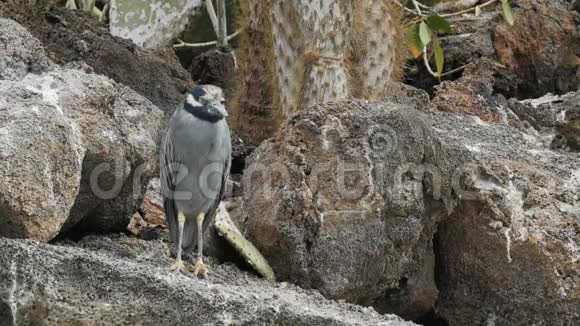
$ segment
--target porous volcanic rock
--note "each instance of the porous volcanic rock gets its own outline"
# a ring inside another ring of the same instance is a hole
[[[550,149],[542,140],[542,134],[528,133],[509,126],[484,122],[476,117],[433,114],[429,120],[439,139],[444,143],[449,162],[453,163],[451,182],[458,202],[451,214],[439,223],[434,237],[435,259],[435,277],[439,295],[435,309],[451,325],[526,325],[535,324],[558,325],[574,325],[580,323],[580,315],[577,308],[580,304],[580,231],[580,156],[576,153]]]
[[[220,265],[209,263],[211,273],[208,280],[194,279],[191,275],[175,274],[168,271],[168,266],[173,262],[166,243],[159,241],[145,241],[120,235],[104,237],[96,236],[87,237],[77,243],[51,245],[25,240],[0,239],[0,319],[4,325],[182,325],[186,324],[203,325],[364,325],[411,326],[415,324],[392,315],[380,315],[372,309],[326,300],[316,291],[307,291],[286,283],[272,283],[240,271],[232,265]]]
[[[42,44],[36,39],[30,36],[30,34],[24,27],[12,20],[0,18],[0,30],[2,33],[2,38],[0,38],[0,80],[19,80],[29,73],[40,73],[48,70],[50,65],[49,61],[45,54]]]
[[[249,166],[244,175],[244,210],[246,225],[242,227],[248,237],[267,258],[280,279],[293,282],[307,288],[316,288],[325,296],[365,305],[373,305],[383,311],[395,311],[409,318],[415,318],[427,312],[433,305],[437,296],[433,275],[433,250],[431,241],[441,210],[442,191],[447,191],[443,179],[436,179],[438,189],[433,192],[422,174],[432,175],[431,168],[445,161],[446,154],[428,126],[420,112],[400,105],[368,104],[364,102],[355,101],[314,105],[282,126],[276,137],[263,143],[251,157]]]
[[[520,0],[512,2],[515,24],[512,26],[505,22],[501,12],[501,5],[485,7],[479,17],[472,13],[447,18],[453,27],[453,32],[440,37],[445,54],[445,71],[474,63],[481,59],[486,59],[495,64],[497,68],[494,73],[493,90],[507,97],[515,97],[522,99],[540,97],[548,93],[561,94],[578,90],[580,86],[580,33],[577,27],[580,22],[580,15],[574,11],[572,1],[562,0]],[[429,90],[440,82],[428,73],[421,60],[415,60],[416,70],[408,74],[408,80],[414,85]],[[462,71],[443,78],[456,79],[461,76]]]
[[[29,30],[32,35],[41,41],[45,48],[47,54],[55,63],[62,64],[78,61],[82,61],[92,67],[95,73],[105,75],[119,83],[127,85],[140,94],[151,101],[169,116],[177,106],[192,83],[191,79],[188,73],[180,64],[172,48],[161,48],[156,51],[145,50],[128,40],[117,37],[111,35],[106,25],[99,22],[93,17],[81,10],[69,10],[65,8],[52,8],[46,0],[21,1],[17,0],[8,0],[0,3],[0,17],[13,19]]]
[[[42,63],[43,51],[33,48],[28,56],[14,51],[8,53],[17,64],[6,67],[5,75],[15,77],[10,80],[0,80],[0,120],[2,120],[0,146],[2,173],[0,177],[0,224],[7,227],[0,228],[0,236],[25,237],[46,241],[57,235],[62,228],[67,229],[82,221],[79,227],[95,232],[125,229],[130,217],[140,205],[149,179],[157,168],[157,151],[162,125],[163,113],[148,100],[126,86],[118,84],[105,76],[87,73],[84,64],[77,64],[75,68],[61,68],[56,65],[46,65],[44,71],[22,75],[22,66],[35,59]],[[20,41],[15,44],[37,44],[33,37],[15,23],[2,20],[0,24],[14,28],[0,29],[0,39],[9,39],[18,34]]]
[[[579,289],[580,159],[577,153],[553,150],[541,139],[543,135],[501,123],[488,123],[475,116],[441,112],[425,113],[392,103],[369,103],[353,101],[313,105],[283,125],[274,138],[265,142],[254,152],[244,176],[244,233],[269,260],[278,278],[320,290],[324,296],[372,306],[383,312],[394,312],[409,318],[416,318],[432,308],[451,325],[476,325],[494,321],[499,325],[543,323],[561,325],[578,324]]]

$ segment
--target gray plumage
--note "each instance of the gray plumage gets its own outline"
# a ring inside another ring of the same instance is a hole
[[[183,231],[182,248],[186,251],[191,251],[196,247],[197,231],[196,216],[201,212],[206,213],[201,232],[207,229],[215,215],[225,189],[231,162],[231,152],[230,133],[226,118],[227,114],[223,106],[223,96],[220,89],[214,86],[195,86],[176,110],[171,118],[161,145],[160,156],[161,188],[164,201],[166,217],[172,241],[177,245],[178,241],[178,224],[177,217],[178,211],[183,212],[186,218]]]

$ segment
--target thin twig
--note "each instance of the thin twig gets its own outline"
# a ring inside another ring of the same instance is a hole
[[[467,67],[471,65],[473,63],[469,63],[467,64],[466,64],[448,71],[444,73],[442,73],[441,77],[447,76],[465,69]]]
[[[193,48],[207,47],[217,45],[218,41],[213,41],[198,43],[186,43],[181,40],[178,40],[178,43],[173,45],[174,48],[190,47]],[[243,30],[239,30],[234,33],[226,37],[228,38],[225,38],[229,41],[239,35],[242,31]]]
[[[418,15],[417,12],[408,8],[402,4],[397,0],[393,0],[393,2],[403,9],[405,11],[417,16]],[[425,16],[422,14],[418,16]]]
[[[435,73],[432,69],[429,63],[427,53],[427,49],[425,48],[423,52],[423,61],[426,68],[429,73],[434,77],[439,78],[453,74],[464,69],[472,63],[470,63],[464,65],[454,69],[441,74]]]
[[[423,10],[423,16],[428,16],[424,14],[425,11],[427,11],[434,14],[438,14],[438,12],[431,7],[423,4],[419,2],[417,2],[417,4],[420,8],[424,9]]]
[[[427,52],[427,48],[425,47],[422,54],[423,54],[423,58],[424,64],[427,70],[432,76],[436,77],[440,77],[439,75],[434,72],[433,71],[428,61]]]
[[[219,25],[218,20],[215,9],[214,9],[213,5],[212,0],[204,0],[208,14],[212,24],[217,37],[219,38]]]
[[[432,10],[429,6],[425,5],[420,2],[417,2],[417,5],[421,8],[427,9],[428,10]]]
[[[433,9],[438,12],[451,12],[474,6],[478,4],[481,0],[451,0],[443,1],[439,0],[433,5]]]
[[[411,0],[415,8],[418,15],[421,16],[422,14],[420,9],[418,5],[416,0]]]
[[[496,0],[490,0],[480,5],[477,5],[473,7],[467,9],[452,13],[440,15],[442,17],[450,17],[460,15],[465,13],[474,12],[476,7],[484,8],[498,1]]]
[[[451,13],[438,15],[445,18],[448,17],[458,16],[464,14],[472,12],[475,12],[477,6],[481,9],[491,5],[497,2],[499,0],[490,0],[482,4],[474,6],[460,11]],[[414,11],[407,8],[406,8],[409,12],[413,13],[415,16],[419,16],[419,18],[414,19],[407,23],[406,24],[407,26],[412,25],[422,20],[422,17],[425,17],[425,15],[419,15]],[[398,1],[394,0],[394,2],[402,6]],[[434,12],[437,14],[437,12],[433,11]]]
[[[227,41],[227,17],[225,0],[217,0],[217,4],[218,10],[217,12],[218,16],[218,26],[219,30],[218,41],[218,47],[226,47],[228,42]]]

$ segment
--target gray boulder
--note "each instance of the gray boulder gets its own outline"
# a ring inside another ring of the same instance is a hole
[[[23,27],[12,20],[0,18],[0,30],[2,34],[0,38],[0,80],[18,80],[22,78],[30,72],[35,73],[40,73],[46,71],[50,65],[41,43],[36,39],[31,37],[29,32]]]
[[[580,19],[580,15],[572,10],[571,2],[564,0],[520,0],[514,7],[514,23],[513,27],[504,21],[500,10],[484,10],[480,16],[457,16],[448,18],[453,26],[453,32],[442,37],[442,45],[445,50],[445,65],[450,68],[472,63],[483,57],[500,63],[494,77],[494,91],[510,97],[525,98],[540,97],[549,92],[560,94],[577,90],[580,85],[580,66],[577,59],[580,41],[580,33],[577,28]],[[425,83],[425,80],[436,79],[425,74],[416,77],[416,84]],[[420,64],[418,69],[425,70]]]
[[[552,151],[542,140],[543,134],[525,133],[508,126],[482,122],[479,118],[434,113],[429,120],[438,137],[445,146],[450,168],[454,196],[458,201],[450,215],[440,222],[434,235],[436,284],[440,291],[435,310],[446,319],[450,325],[575,325],[580,323],[580,287],[580,267],[578,263],[580,253],[580,154],[563,151]]]
[[[4,325],[331,325],[364,325],[411,326],[415,324],[391,315],[380,315],[372,309],[327,300],[315,291],[306,291],[295,286],[282,283],[275,284],[240,271],[231,265],[209,264],[212,272],[208,280],[195,279],[183,274],[176,275],[168,271],[168,267],[172,262],[167,245],[160,241],[145,241],[123,236],[89,237],[76,244],[47,245],[27,240],[0,239],[0,319]]]
[[[434,310],[451,325],[476,325],[495,321],[498,325],[545,324],[568,325],[580,322],[577,309],[580,305],[578,251],[580,220],[580,156],[575,153],[551,150],[539,133],[529,133],[506,125],[483,122],[479,117],[438,112],[425,113],[392,103],[339,102],[313,106],[284,124],[274,138],[264,143],[254,152],[244,176],[243,232],[269,260],[278,278],[318,290],[327,297],[375,307],[379,312],[394,312],[408,318],[415,318]]]
[[[556,126],[557,136],[558,140],[565,145],[565,147],[575,152],[580,152],[580,91],[572,93],[569,93],[561,97],[559,103],[556,103],[554,106],[561,111],[560,119]]]
[[[157,167],[157,146],[160,136],[163,114],[156,106],[126,86],[120,85],[106,77],[85,72],[80,69],[69,69],[47,66],[48,72],[22,75],[22,65],[15,64],[7,67],[6,74],[15,80],[0,80],[0,109],[1,133],[7,136],[0,138],[1,168],[8,173],[0,174],[0,222],[0,236],[25,237],[46,241],[52,239],[62,229],[68,229],[83,220],[79,227],[94,232],[125,229],[130,217],[140,205],[147,183]],[[0,40],[17,32],[22,44],[36,44],[33,38],[19,27],[9,30],[0,28]],[[13,52],[12,60],[27,65],[27,61],[42,60],[43,50],[30,53],[30,58]]]
[[[509,123],[515,127],[519,128],[524,131],[534,133],[543,137],[543,143],[548,145],[554,149],[561,149],[576,152],[580,152],[580,92],[571,92],[563,95],[556,95],[548,94],[540,98],[534,99],[528,99],[520,101],[512,98],[509,102],[509,112],[514,114],[510,115]]]
[[[362,102],[342,102],[314,106],[284,124],[274,139],[264,142],[251,157],[249,166],[244,175],[244,215],[246,235],[268,259],[279,279],[290,281],[306,288],[316,288],[327,297],[365,305],[372,305],[383,312],[395,311],[409,318],[416,318],[429,312],[438,294],[433,279],[433,250],[431,242],[446,196],[442,196],[447,180],[438,174],[438,165],[446,161],[446,154],[422,115],[417,111],[398,105],[369,104]],[[427,178],[433,176],[438,188],[432,191]]]
[[[14,82],[0,81],[0,171],[0,236],[32,238],[46,241],[52,239],[59,231],[66,220],[78,194],[83,159],[85,151],[77,124],[69,119],[59,107],[44,102],[42,96]]]
[[[164,112],[168,112],[167,120],[192,82],[191,77],[181,65],[172,48],[162,48],[157,51],[144,50],[129,40],[119,38],[111,35],[107,26],[81,10],[70,10],[60,7],[47,10],[49,6],[46,0],[32,0],[28,1],[12,0],[0,1],[0,17],[13,19],[26,28],[35,38],[39,39],[55,63],[62,64],[81,61],[92,67],[97,74],[105,75],[118,83],[126,85],[149,100]]]

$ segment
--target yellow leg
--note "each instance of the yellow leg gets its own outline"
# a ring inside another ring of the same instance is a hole
[[[193,267],[192,273],[196,276],[200,274],[203,278],[207,278],[208,270],[206,266],[203,261],[203,222],[205,217],[204,213],[199,213],[196,218],[197,228],[197,248],[198,246],[197,259],[195,264]]]
[[[184,269],[184,264],[181,257],[182,255],[182,246],[183,232],[185,220],[185,216],[182,211],[178,211],[177,219],[178,221],[178,235],[177,248],[176,261],[170,268],[170,270],[175,272],[178,273],[183,269]]]

